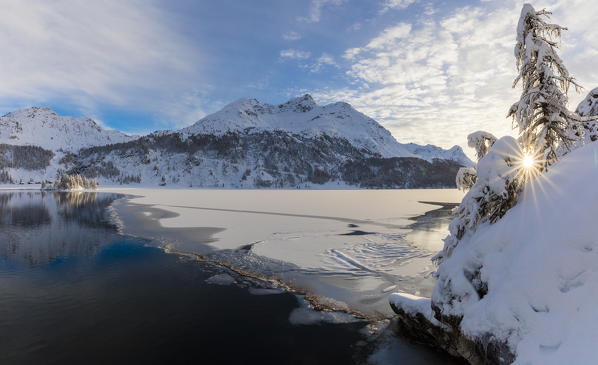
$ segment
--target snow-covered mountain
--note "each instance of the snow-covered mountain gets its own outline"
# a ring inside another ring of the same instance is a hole
[[[253,133],[228,132],[222,135],[200,134],[184,136],[179,133],[163,134],[154,134],[126,143],[82,149],[77,155],[65,158],[65,168],[69,171],[98,179],[101,184],[118,182],[191,187],[249,188],[344,188],[351,187],[374,188],[437,188],[454,186],[456,173],[461,165],[454,161],[436,159],[432,162],[412,157],[384,158],[357,148],[344,139],[325,135],[311,137],[278,130]]]
[[[461,147],[456,145],[447,150],[430,144],[424,146],[412,143],[410,143],[405,145],[407,150],[416,157],[429,161],[436,159],[450,160],[455,161],[467,167],[473,166],[473,162],[465,155]]]
[[[583,117],[594,117],[598,116],[598,88],[594,88],[596,89],[591,90],[583,101],[579,103],[578,107],[576,109],[576,113]],[[584,139],[583,143],[593,142],[598,140],[598,119],[593,121],[589,121],[584,123]]]
[[[179,131],[159,131],[143,137],[132,137],[117,131],[103,129],[91,119],[59,116],[48,108],[31,108],[12,112],[0,118],[0,182],[53,179],[63,171],[98,179],[102,184],[135,183],[154,185],[243,188],[268,187],[300,188],[335,187],[399,188],[439,187],[452,186],[459,165],[472,165],[459,146],[446,151],[433,145],[399,144],[383,126],[343,102],[320,106],[308,94],[277,106],[261,103],[254,99],[241,99]]]
[[[415,157],[430,161],[436,158],[454,160],[469,167],[473,164],[467,157],[459,146],[455,146],[449,150],[430,145],[424,146],[413,144],[401,144],[392,136],[390,132],[373,119],[356,110],[350,104],[339,102],[322,106],[318,105],[310,95],[306,94],[278,106],[261,103],[255,99],[241,99],[227,105],[221,110],[205,117],[194,124],[180,131],[183,135],[204,134],[221,135],[228,132],[239,132],[256,133],[277,130],[289,132],[308,137],[313,137],[325,134],[331,137],[338,137],[346,139],[355,147],[366,150],[386,158],[395,157]]]
[[[576,113],[582,116],[593,116],[598,115],[598,88],[594,88],[596,89],[591,90],[583,101],[579,103],[576,109]]]
[[[32,107],[15,111],[0,117],[0,143],[14,145],[21,145],[36,146],[53,151],[61,150],[74,152],[81,148],[129,141],[136,138],[115,130],[107,130],[102,128],[93,120],[89,118],[76,118],[69,116],[61,116],[48,108]]]

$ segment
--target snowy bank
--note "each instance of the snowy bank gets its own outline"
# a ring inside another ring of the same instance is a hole
[[[460,335],[465,336],[481,344],[504,344],[516,356],[515,364],[533,364],[594,363],[596,355],[595,346],[598,341],[598,319],[595,308],[595,294],[598,290],[598,240],[594,228],[595,220],[598,215],[598,145],[592,143],[565,156],[548,171],[526,185],[517,205],[495,224],[484,224],[472,235],[463,239],[450,256],[438,268],[438,282],[430,304],[437,317],[448,323],[452,317]],[[478,268],[481,281],[487,283],[487,293],[479,293],[468,279],[468,269]],[[416,304],[405,305],[409,298],[402,298],[401,308],[412,308]],[[446,297],[446,287],[450,287],[451,298]],[[430,309],[422,308],[424,316]],[[393,302],[398,303],[395,296]]]

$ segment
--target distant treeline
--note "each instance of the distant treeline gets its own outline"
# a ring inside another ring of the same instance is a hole
[[[24,146],[0,144],[0,170],[7,168],[25,169],[31,171],[38,170],[42,170],[48,167],[52,158],[54,157],[54,152],[50,151],[37,146]]]
[[[325,135],[313,137],[281,131],[269,131],[251,133],[247,132],[230,132],[223,135],[193,135],[186,138],[179,134],[153,134],[129,142],[81,149],[77,155],[67,154],[61,161],[67,168],[68,173],[77,174],[91,178],[105,178],[119,183],[142,182],[141,176],[151,176],[161,185],[178,181],[178,176],[185,175],[193,176],[204,173],[229,181],[233,180],[243,182],[250,180],[257,187],[294,187],[305,183],[322,184],[333,181],[366,188],[415,188],[454,187],[456,172],[461,165],[451,160],[435,160],[431,162],[416,158],[385,158],[368,150],[355,148],[347,139]],[[213,161],[218,161],[219,171],[212,171]]]

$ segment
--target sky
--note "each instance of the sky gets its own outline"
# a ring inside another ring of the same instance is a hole
[[[277,104],[309,92],[320,105],[343,100],[381,123],[400,142],[428,143],[448,148],[456,144],[466,147],[466,135],[477,130],[486,130],[498,136],[514,133],[506,116],[509,106],[519,99],[520,89],[511,87],[517,71],[513,54],[516,25],[523,2],[512,0],[487,1],[379,0],[181,0],[15,1],[1,0],[3,13],[0,22],[0,114],[31,106],[47,106],[61,114],[92,117],[106,127],[139,134],[161,129],[176,129],[186,126],[240,98],[255,98],[264,103]],[[570,91],[570,106],[573,110],[590,90],[598,86],[598,69],[595,65],[598,54],[598,7],[585,0],[541,0],[531,4],[537,9],[546,8],[553,11],[552,22],[569,27],[560,46],[560,54],[570,72],[586,89],[580,94]]]

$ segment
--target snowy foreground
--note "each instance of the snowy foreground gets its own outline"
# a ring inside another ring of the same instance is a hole
[[[495,224],[484,224],[472,235],[463,239],[451,255],[438,267],[439,280],[452,280],[451,286],[457,299],[447,301],[436,287],[431,302],[451,303],[440,308],[441,316],[463,317],[460,328],[464,335],[482,342],[492,339],[496,343],[504,342],[515,356],[515,364],[596,364],[596,345],[598,341],[598,317],[595,304],[598,291],[598,238],[595,231],[595,222],[598,215],[598,146],[592,143],[565,156],[547,172],[525,187],[517,205]],[[433,325],[442,326],[433,317],[430,300],[397,293],[390,296],[391,304],[410,314],[422,313]],[[481,299],[465,276],[464,268],[481,267],[481,280],[488,283],[487,292]]]

